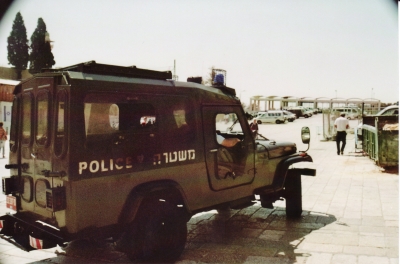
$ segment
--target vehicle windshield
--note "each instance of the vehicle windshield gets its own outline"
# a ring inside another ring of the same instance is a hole
[[[386,108],[377,113],[377,115],[394,115],[398,114],[398,106],[397,108],[395,107],[389,107],[387,108]]]
[[[221,114],[217,116],[216,129],[220,131],[224,131],[226,132],[238,134],[242,134],[244,132],[243,131],[238,118],[237,118],[236,114],[232,113],[230,114]]]

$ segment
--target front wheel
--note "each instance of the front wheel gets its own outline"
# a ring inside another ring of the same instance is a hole
[[[146,202],[139,210],[137,217],[132,224],[127,232],[128,236],[129,244],[124,250],[130,260],[137,262],[147,262],[170,263],[179,258],[185,247],[187,236],[187,230],[185,214],[177,206],[162,200],[158,200],[150,203]]]
[[[286,214],[288,218],[297,218],[301,216],[302,212],[302,192],[301,179],[301,175],[297,173],[288,173],[287,178],[285,184],[285,188],[286,210]]]
[[[276,124],[280,124],[282,122],[280,120],[276,120]]]

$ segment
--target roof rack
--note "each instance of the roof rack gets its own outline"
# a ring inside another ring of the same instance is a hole
[[[43,69],[42,72],[72,71],[104,75],[109,75],[125,77],[143,78],[148,79],[152,79],[163,80],[172,79],[172,71],[156,71],[144,69],[137,68],[136,66],[129,66],[129,67],[109,65],[105,64],[99,64],[94,61],[90,61],[66,67],[57,69]]]

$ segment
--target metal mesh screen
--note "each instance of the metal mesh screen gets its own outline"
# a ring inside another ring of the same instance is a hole
[[[331,112],[331,110],[329,109],[324,109],[322,113],[323,115],[323,139],[326,140],[334,140],[336,137],[336,131],[334,128],[334,123],[336,119],[340,114],[339,112]]]

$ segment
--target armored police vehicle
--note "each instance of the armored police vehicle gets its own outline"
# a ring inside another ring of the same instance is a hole
[[[1,237],[27,250],[64,246],[68,242],[79,238],[98,239],[113,238],[121,251],[134,261],[151,261],[166,262],[176,260],[185,248],[188,221],[195,213],[220,208],[243,208],[259,201],[263,207],[271,208],[274,201],[285,198],[287,216],[300,217],[302,210],[301,175],[315,176],[315,169],[294,168],[293,164],[313,161],[306,152],[298,152],[294,143],[271,141],[261,136],[253,137],[240,102],[233,89],[221,84],[210,87],[193,82],[180,82],[172,80],[172,73],[101,64],[92,61],[60,69],[47,69],[22,82],[15,87],[10,136],[9,175],[2,178],[3,192],[7,197],[7,206],[17,211],[0,217]],[[309,128],[302,128],[303,142],[309,143]],[[237,144],[226,147],[218,143],[217,139],[222,138]]]

